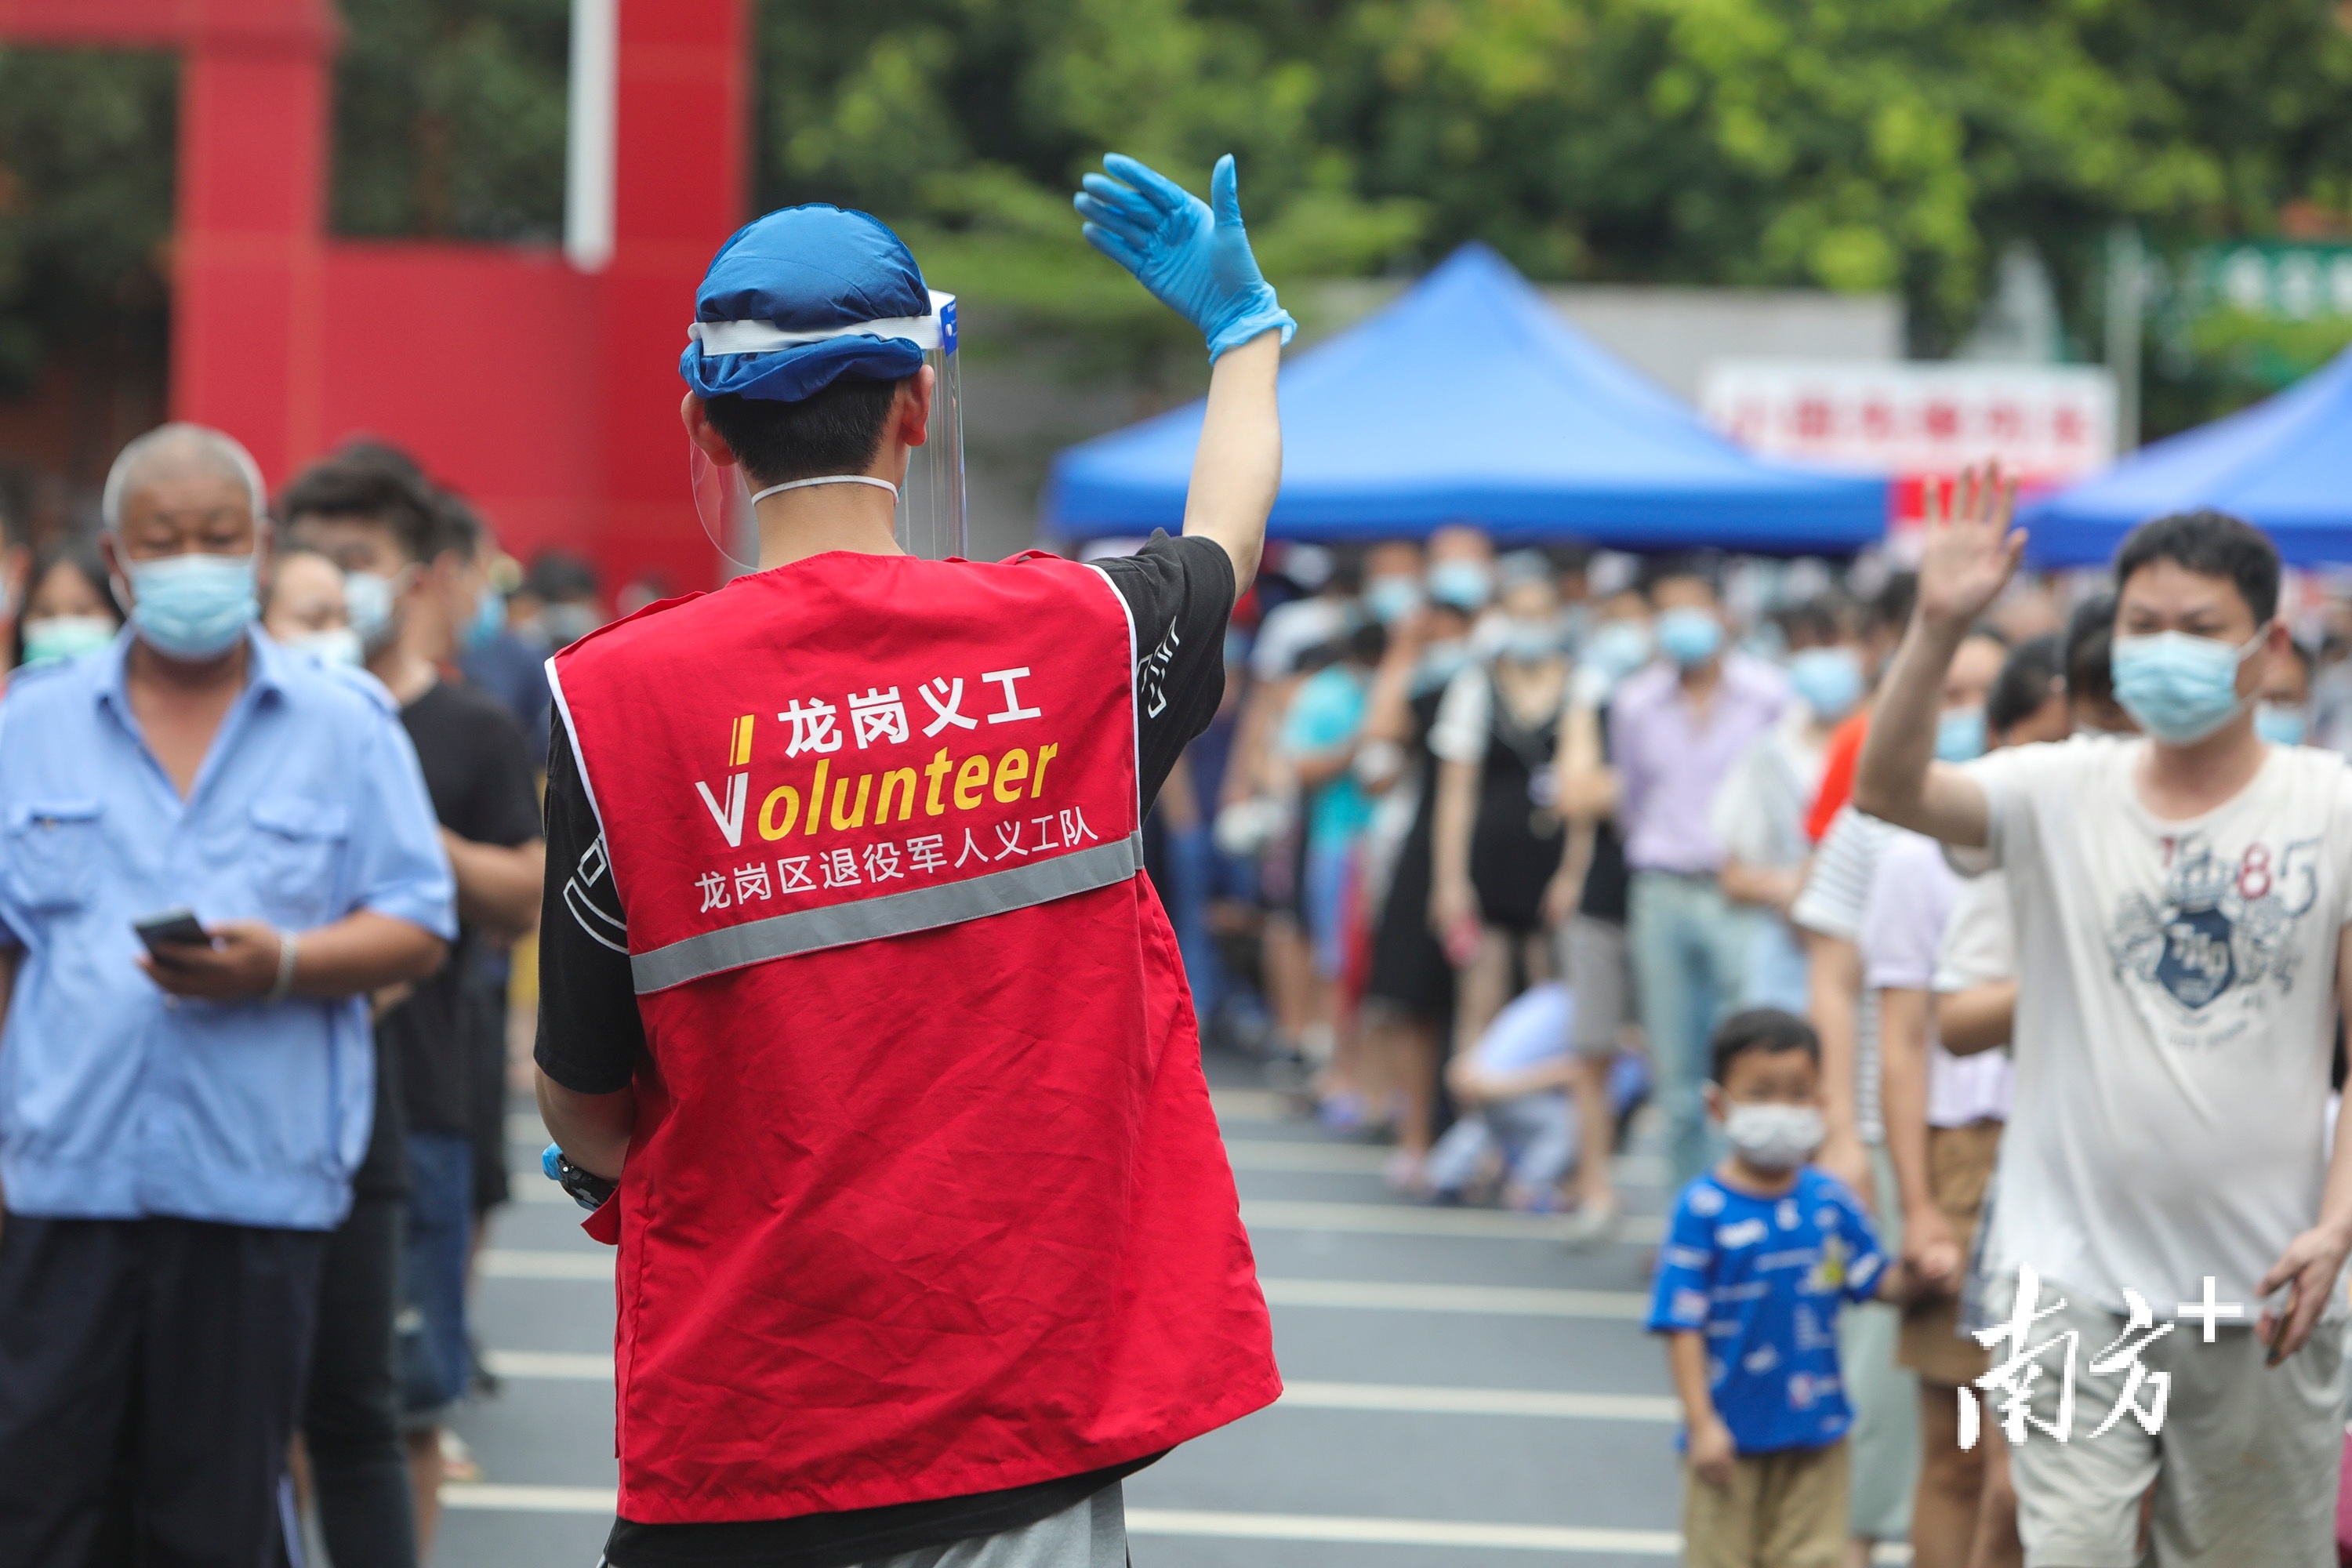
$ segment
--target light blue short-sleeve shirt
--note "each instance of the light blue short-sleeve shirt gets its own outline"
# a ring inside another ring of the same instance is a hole
[[[418,762],[387,695],[367,677],[326,667],[251,633],[251,672],[184,801],[142,740],[123,684],[128,634],[107,650],[16,678],[0,701],[0,942],[22,948],[0,1049],[0,1177],[9,1211],[45,1217],[131,1218],[154,1215],[316,1231],[340,1223],[373,1125],[373,1059],[365,999],[213,1002],[168,997],[136,966],[135,921],[182,905],[204,921],[256,919],[297,935],[364,909],[454,936],[454,883]]]

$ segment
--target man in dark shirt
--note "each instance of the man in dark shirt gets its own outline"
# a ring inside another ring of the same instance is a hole
[[[299,477],[279,502],[293,538],[341,565],[370,670],[392,691],[422,765],[457,884],[460,934],[443,967],[380,1016],[378,1033],[401,1084],[410,1192],[402,1283],[401,1404],[420,1554],[430,1555],[441,1472],[440,1429],[446,1411],[463,1393],[469,1364],[464,1324],[464,1280],[473,1214],[474,1138],[487,1037],[468,1010],[467,977],[486,939],[514,939],[534,925],[545,859],[526,741],[512,716],[495,700],[442,677],[476,611],[478,532],[394,465],[362,458],[329,458]]]

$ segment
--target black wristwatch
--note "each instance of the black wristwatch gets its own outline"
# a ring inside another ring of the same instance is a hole
[[[617,1189],[617,1182],[596,1174],[569,1161],[558,1145],[551,1144],[542,1153],[542,1171],[551,1179],[556,1181],[582,1209],[593,1212],[604,1205]]]

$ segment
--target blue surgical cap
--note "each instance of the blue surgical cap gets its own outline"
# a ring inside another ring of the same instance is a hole
[[[923,363],[924,347],[915,337],[839,331],[866,323],[899,323],[933,314],[929,292],[910,251],[892,230],[869,214],[813,203],[769,214],[736,232],[717,253],[697,295],[695,339],[681,356],[680,374],[697,395],[790,402],[810,397],[844,375],[893,381],[913,374]],[[839,333],[755,352],[723,352],[728,344],[774,333]],[[715,337],[709,329],[718,323],[742,323]]]

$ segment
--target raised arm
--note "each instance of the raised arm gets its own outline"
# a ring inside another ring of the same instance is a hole
[[[1881,689],[1857,765],[1853,803],[1863,812],[1951,844],[1980,847],[1987,837],[1987,806],[1981,787],[1957,768],[1933,760],[1945,674],[1970,626],[1992,604],[2015,571],[2024,545],[2024,533],[2010,529],[2015,489],[1995,470],[1965,472],[1958,485],[1953,516],[1940,518],[1940,486],[1927,486],[1927,514],[1916,611]]]
[[[1183,533],[1213,538],[1234,560],[1237,595],[1251,587],[1263,552],[1266,520],[1279,487],[1282,454],[1276,392],[1281,336],[1271,329],[1218,359],[1213,370],[1202,429],[1188,490]]]
[[[1280,479],[1280,439],[1275,394],[1279,349],[1297,329],[1254,260],[1238,203],[1236,170],[1230,153],[1213,169],[1209,204],[1134,159],[1113,153],[1105,158],[1106,174],[1087,174],[1075,200],[1087,241],[1131,272],[1152,294],[1204,331],[1214,369],[1187,501],[1183,531],[1214,538],[1234,558],[1238,593],[1251,586],[1262,552],[1265,526]]]

